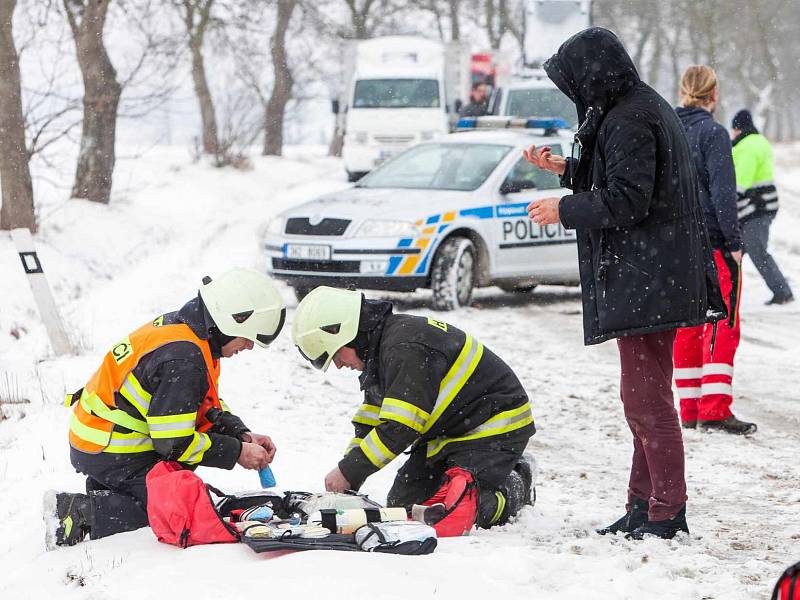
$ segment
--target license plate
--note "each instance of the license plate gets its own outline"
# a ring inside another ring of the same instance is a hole
[[[289,259],[310,260],[330,260],[331,254],[331,247],[326,245],[312,245],[286,244],[285,256]]]

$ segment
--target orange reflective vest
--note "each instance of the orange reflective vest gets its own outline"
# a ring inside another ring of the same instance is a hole
[[[214,425],[207,419],[207,411],[212,408],[224,410],[216,389],[220,371],[219,360],[212,357],[208,341],[198,337],[188,325],[180,323],[164,325],[162,316],[138,329],[112,347],[105,356],[101,365],[81,391],[67,398],[69,405],[75,404],[70,424],[69,439],[71,447],[86,453],[134,453],[154,450],[153,439],[193,436],[186,450],[177,461],[197,464],[212,443],[206,432]],[[149,416],[148,411],[152,394],[140,384],[133,372],[143,357],[162,346],[177,341],[193,342],[201,351],[207,368],[209,388],[206,397],[195,412],[171,415]],[[116,407],[116,393],[122,395],[136,410],[138,415],[134,416]],[[130,432],[115,431],[115,425],[126,429]]]

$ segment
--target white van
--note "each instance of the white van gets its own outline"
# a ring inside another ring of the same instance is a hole
[[[544,115],[564,120],[568,129],[577,129],[577,113],[574,103],[553,84],[542,71],[531,77],[513,79],[508,83],[495,89],[490,105],[492,114],[501,116],[520,117],[529,117],[537,115]]]
[[[449,45],[417,36],[387,36],[356,42],[351,46],[347,60],[346,91],[341,108],[344,125],[343,158],[349,181],[355,181],[390,157],[418,142],[429,141],[448,133],[455,122],[458,107],[468,95],[469,77],[469,55],[458,45]]]

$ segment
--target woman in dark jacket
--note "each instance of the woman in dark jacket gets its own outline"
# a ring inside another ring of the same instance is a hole
[[[562,184],[575,192],[571,195],[534,201],[529,207],[530,217],[539,224],[559,222],[577,230],[585,341],[589,345],[617,337],[621,360],[621,395],[626,419],[633,434],[634,448],[626,515],[599,533],[625,533],[637,540],[649,534],[669,539],[680,531],[688,532],[685,516],[686,491],[682,437],[671,390],[673,342],[676,328],[700,324],[724,314],[707,238],[699,210],[696,174],[683,128],[670,104],[641,80],[627,52],[614,34],[602,28],[590,28],[568,39],[544,66],[549,77],[576,105],[581,125],[575,137],[580,157],[563,159],[551,154],[547,146],[525,152],[531,163],[562,175]]]
[[[729,137],[725,128],[714,120],[712,115],[718,102],[718,83],[714,70],[705,65],[691,65],[684,73],[681,80],[681,105],[676,111],[685,128],[697,171],[701,206],[709,233],[719,278],[719,284],[730,316],[715,327],[705,324],[678,330],[674,349],[674,373],[680,404],[682,427],[720,430],[734,434],[747,434],[755,432],[756,424],[739,420],[731,413],[734,357],[740,340],[739,306],[741,294],[742,239],[737,213],[736,181]]]

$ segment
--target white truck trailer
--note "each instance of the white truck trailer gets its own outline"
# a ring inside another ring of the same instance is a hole
[[[458,109],[469,96],[469,52],[460,44],[447,44],[415,36],[386,36],[351,43],[346,50],[342,94],[334,106],[344,138],[342,153],[349,180],[355,181],[381,163],[415,143],[432,140],[449,132],[457,120]]]

